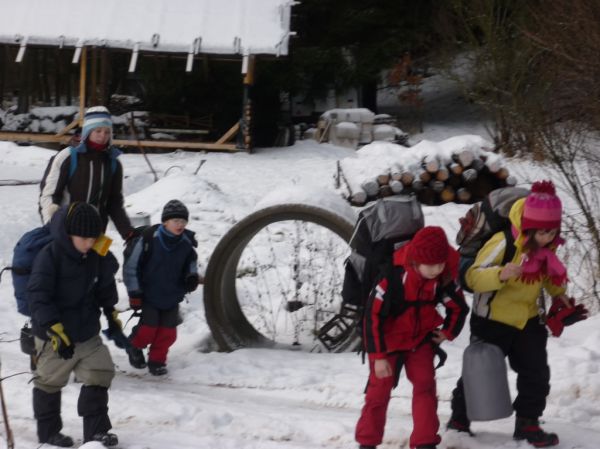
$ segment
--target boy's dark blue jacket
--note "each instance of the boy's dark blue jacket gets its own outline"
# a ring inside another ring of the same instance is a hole
[[[151,248],[143,255],[144,238],[138,238],[129,258],[124,262],[123,273],[124,282],[130,297],[140,297],[145,305],[149,305],[161,310],[167,310],[172,308],[182,301],[186,293],[185,280],[188,276],[197,276],[197,255],[194,248],[197,244],[194,236],[194,232],[186,229],[183,234],[176,236],[168,232],[163,225],[158,225],[155,230],[150,244]]]
[[[83,342],[99,334],[101,308],[111,308],[119,301],[114,276],[120,266],[110,251],[104,258],[91,250],[85,255],[76,250],[69,236],[66,232],[65,221],[68,206],[63,206],[53,215],[49,229],[54,240],[43,248],[36,257],[28,283],[27,292],[32,319],[33,332],[38,337],[47,340],[46,330],[53,324],[59,322],[63,323],[65,332],[73,342]]]

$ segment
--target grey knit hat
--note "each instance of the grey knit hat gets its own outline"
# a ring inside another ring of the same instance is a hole
[[[189,212],[187,208],[181,201],[175,199],[169,201],[164,207],[162,213],[161,220],[163,223],[169,219],[178,218],[184,219],[187,221],[189,218]]]

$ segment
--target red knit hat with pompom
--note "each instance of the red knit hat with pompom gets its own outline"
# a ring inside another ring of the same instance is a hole
[[[427,226],[418,231],[410,242],[410,256],[413,261],[418,264],[422,264],[433,265],[443,263],[447,261],[449,250],[449,244],[445,232],[441,227],[435,226]]]
[[[521,223],[521,228],[523,232],[530,229],[555,229],[560,228],[561,224],[562,206],[561,201],[556,194],[555,187],[552,181],[539,181],[532,185],[531,192],[526,199],[524,205]]]

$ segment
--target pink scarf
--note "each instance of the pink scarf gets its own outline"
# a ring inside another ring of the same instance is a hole
[[[547,276],[554,285],[561,286],[565,284],[567,280],[567,275],[566,268],[558,258],[554,252],[547,248],[538,248],[531,253],[526,255],[522,267],[522,271],[521,280],[526,283],[534,283],[542,280],[542,276]]]

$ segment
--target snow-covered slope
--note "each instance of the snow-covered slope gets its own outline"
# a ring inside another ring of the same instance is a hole
[[[110,392],[110,415],[123,449],[263,449],[354,448],[353,431],[362,403],[367,370],[356,353],[331,354],[246,348],[232,353],[202,352],[208,336],[200,291],[192,294],[182,307],[185,320],[178,330],[179,338],[169,354],[169,376],[162,380],[130,367],[124,353],[110,345],[118,371]],[[204,267],[219,238],[235,223],[252,211],[257,203],[268,194],[291,185],[332,190],[337,160],[354,154],[349,150],[305,141],[289,148],[261,149],[254,154],[221,154],[175,153],[149,156],[161,179],[155,184],[142,156],[122,155],[126,175],[125,186],[129,212],[147,211],[157,221],[164,202],[177,197],[189,205],[192,219],[189,227],[198,234],[200,262]],[[560,448],[596,449],[600,443],[600,318],[596,316],[566,330],[563,338],[550,340],[549,349],[553,385],[545,417],[547,428],[560,434]],[[8,264],[14,243],[23,232],[37,225],[37,186],[0,187],[0,265]],[[9,274],[4,274],[0,287],[0,316],[2,377],[28,371],[28,360],[19,351],[18,332],[25,319],[16,313]],[[31,406],[30,374],[25,374],[2,381],[17,448],[38,448]],[[501,421],[474,424],[475,438],[443,431],[441,448],[480,449],[530,447],[511,439],[513,420],[509,418]],[[0,142],[0,179],[36,179],[53,152],[33,147],[22,147]],[[412,424],[410,409],[411,388],[404,377],[393,394],[383,448],[405,448]],[[438,373],[439,414],[443,424],[448,418],[450,393],[460,372],[461,354],[468,341],[468,330],[454,342],[445,344],[450,359]],[[425,207],[426,223],[442,225],[452,239],[466,206],[450,204],[438,207]],[[63,392],[64,433],[81,438],[81,422],[75,411],[80,384],[70,383]],[[114,252],[120,257],[121,242],[114,230],[109,231],[115,239]],[[121,308],[126,308],[126,294],[121,285]],[[193,174],[201,158],[208,160],[197,174]],[[98,448],[95,444],[86,444],[85,449]]]

